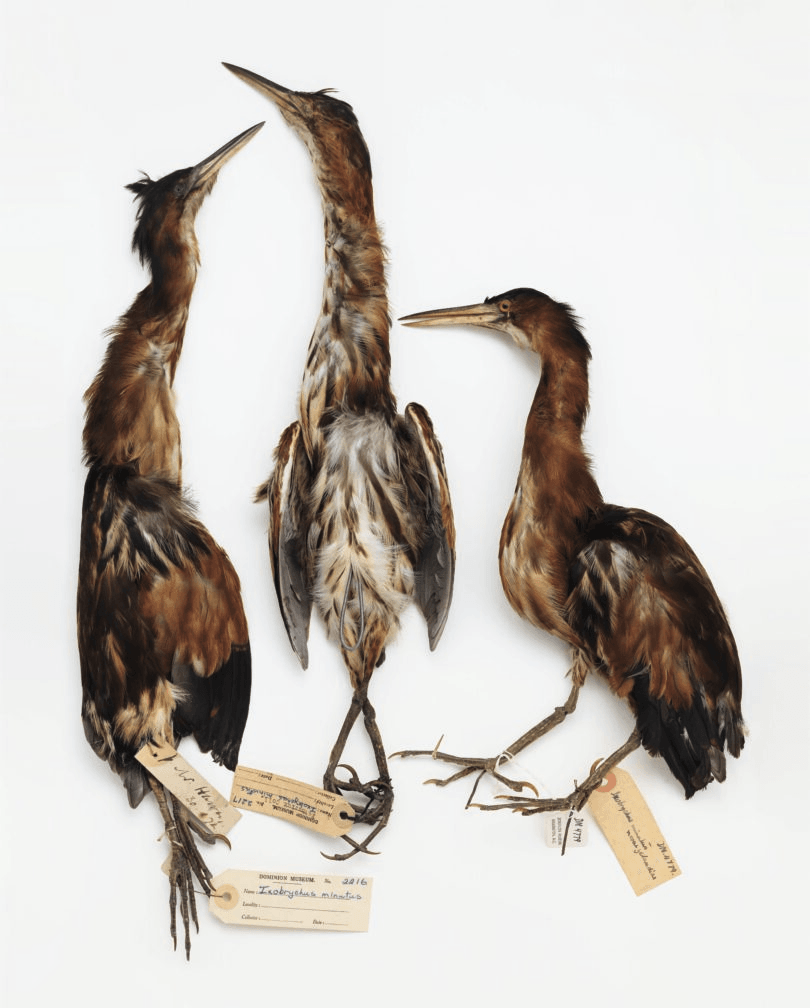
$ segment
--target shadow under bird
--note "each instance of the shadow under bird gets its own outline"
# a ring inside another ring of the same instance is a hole
[[[613,692],[627,701],[635,716],[636,728],[623,746],[596,767],[573,793],[562,799],[519,798],[483,809],[509,808],[529,813],[582,807],[608,770],[641,744],[650,754],[662,756],[688,798],[714,780],[726,779],[725,749],[736,758],[745,744],[741,710],[741,670],[736,646],[722,606],[705,570],[685,540],[667,523],[646,511],[604,503],[581,442],[588,406],[588,363],[592,353],[570,308],[532,289],[520,288],[490,298],[481,304],[422,312],[400,319],[413,326],[472,325],[509,335],[519,347],[540,355],[541,376],[526,423],[523,452],[516,488],[501,534],[499,558],[503,590],[517,614],[564,641],[573,648],[572,689],[567,702],[492,759],[459,757],[433,750],[408,750],[398,756],[428,755],[461,768],[449,778],[430,782],[443,785],[477,772],[476,784],[486,772],[517,791],[528,784],[509,780],[499,772],[500,762],[516,755],[574,711],[581,685],[591,669],[604,676]]]
[[[190,949],[189,920],[197,924],[192,875],[209,895],[211,875],[196,846],[192,832],[210,844],[216,839],[133,757],[146,744],[176,746],[182,737],[193,734],[200,748],[231,770],[235,768],[249,706],[251,675],[249,640],[238,577],[228,557],[197,518],[182,489],[180,433],[172,389],[199,263],[194,221],[222,166],[259,131],[261,123],[242,133],[200,163],[153,181],[147,177],[128,186],[139,203],[133,246],[152,278],[112,330],[103,364],[85,396],[84,459],[89,468],[84,492],[77,608],[78,637],[83,689],[82,714],[86,737],[97,754],[120,775],[133,808],[151,791],[159,805],[169,841],[170,923],[175,946],[178,893],[188,958]]]
[[[299,401],[299,419],[283,432],[275,454],[275,468],[256,499],[268,499],[270,556],[279,604],[292,648],[306,669],[310,614],[313,603],[325,622],[328,636],[338,643],[351,680],[353,698],[323,777],[326,790],[362,796],[354,820],[373,826],[361,844],[346,836],[351,851],[334,857],[342,860],[361,850],[386,826],[394,798],[376,714],[368,698],[369,683],[399,625],[400,614],[413,599],[426,617],[431,650],[438,644],[451,604],[455,558],[455,532],[442,451],[426,410],[413,402],[399,415],[390,385],[389,318],[382,242],[375,217],[369,153],[351,106],[325,92],[294,92],[247,70],[225,64],[228,69],[272,101],[308,149],[322,197],[325,233],[325,277],[321,312],[309,344]],[[361,711],[377,764],[377,779],[363,783],[351,766],[339,763],[349,735]],[[348,779],[337,778],[338,766],[347,771]]]

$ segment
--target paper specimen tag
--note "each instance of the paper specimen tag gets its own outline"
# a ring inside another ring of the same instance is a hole
[[[605,836],[636,894],[640,895],[680,875],[681,871],[654,818],[635,783],[627,772],[617,768],[607,774],[604,784],[592,794],[587,805]]]
[[[308,784],[273,773],[254,769],[239,765],[236,769],[232,784],[231,805],[293,822],[298,825],[331,837],[338,837],[350,832],[355,814],[351,805],[340,796]]]
[[[583,813],[574,813],[570,818],[569,825],[569,812],[557,812],[545,815],[545,839],[547,847],[561,848],[567,827],[566,850],[570,847],[581,847],[587,845],[587,822]]]
[[[226,798],[222,795],[171,746],[159,746],[148,743],[134,757],[188,809],[191,813],[213,833],[227,833],[241,818],[241,813],[229,806]]]
[[[340,874],[324,875],[260,872],[244,870],[227,870],[212,879],[214,891],[209,900],[209,908],[216,917],[225,923],[252,926],[329,931],[368,932],[372,884],[371,878]]]

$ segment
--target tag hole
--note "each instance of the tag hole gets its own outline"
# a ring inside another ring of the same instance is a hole
[[[602,785],[596,789],[600,792],[608,792],[614,789],[617,782],[615,774],[613,772],[609,772],[603,780]]]

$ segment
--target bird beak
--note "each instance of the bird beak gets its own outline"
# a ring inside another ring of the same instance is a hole
[[[224,62],[224,66],[238,77],[275,103],[283,113],[289,113],[297,118],[301,116],[302,110],[298,101],[298,93],[271,81],[249,70]]]
[[[477,326],[499,330],[502,328],[503,316],[497,305],[483,303],[464,306],[426,311],[405,316],[398,320],[406,325],[418,327],[464,325]]]
[[[187,194],[200,188],[215,177],[223,165],[249,142],[256,133],[265,125],[263,121],[246,130],[228,142],[193,168],[188,180]]]

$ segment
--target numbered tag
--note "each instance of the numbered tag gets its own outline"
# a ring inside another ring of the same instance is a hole
[[[349,803],[340,796],[308,784],[273,773],[254,769],[239,765],[236,769],[232,785],[231,804],[236,807],[287,820],[303,827],[331,837],[339,837],[349,832],[354,822],[354,811]]]
[[[368,932],[372,885],[372,878],[339,874],[317,875],[306,873],[278,873],[228,869],[211,880],[215,890],[209,900],[209,908],[216,917],[225,923],[257,927],[356,932]]]
[[[587,805],[605,836],[636,894],[641,895],[680,875],[681,871],[649,808],[630,774],[617,768],[607,774],[602,786],[591,795]]]
[[[546,846],[554,848],[561,848],[565,842],[565,849],[573,847],[584,847],[587,843],[587,822],[583,813],[555,812],[545,816],[545,834]]]

